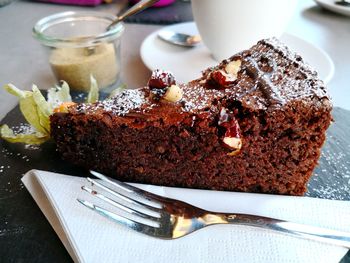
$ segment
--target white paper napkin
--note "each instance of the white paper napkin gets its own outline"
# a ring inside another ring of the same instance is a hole
[[[226,225],[211,226],[179,239],[166,241],[146,236],[114,223],[81,205],[76,201],[77,197],[98,203],[97,199],[82,191],[80,187],[86,183],[86,179],[42,171],[32,170],[25,175],[22,180],[36,202],[51,224],[74,261],[81,262],[182,262],[221,262],[338,262],[346,253],[348,249],[312,241],[300,239],[248,226]],[[232,212],[249,213],[267,216],[339,230],[350,231],[350,201],[335,201],[312,198],[211,191],[173,188],[142,185],[137,185],[147,190],[170,197],[180,199],[206,209],[222,212]]]

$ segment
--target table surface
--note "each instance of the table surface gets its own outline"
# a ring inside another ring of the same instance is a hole
[[[0,27],[1,36],[0,47],[0,87],[10,82],[23,89],[30,89],[33,82],[43,89],[49,88],[55,81],[44,57],[42,48],[36,40],[32,38],[31,31],[32,27],[39,18],[55,13],[70,10],[96,10],[116,14],[121,5],[104,5],[93,8],[48,4],[26,1],[16,1],[0,9],[0,16],[1,20]],[[334,77],[329,84],[329,89],[334,105],[350,110],[350,54],[347,50],[350,38],[350,17],[341,16],[322,9],[310,0],[300,0],[297,12],[286,31],[300,37],[325,50],[333,60],[336,68]],[[143,39],[152,32],[162,27],[158,25],[126,24],[126,29],[122,41],[122,81],[130,87],[136,87],[144,85],[151,73],[142,62],[139,51]],[[0,88],[0,120],[17,104],[16,98],[8,94]]]

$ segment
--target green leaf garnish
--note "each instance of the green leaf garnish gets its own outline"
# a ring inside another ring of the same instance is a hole
[[[23,91],[14,86],[14,85],[10,83],[10,84],[5,85],[4,88],[7,92],[11,94],[20,98],[24,98],[28,95],[29,91]]]
[[[89,103],[94,103],[98,101],[99,97],[99,91],[97,82],[95,78],[91,75],[90,76],[90,90],[88,94],[86,102]]]
[[[6,125],[0,126],[0,136],[5,140],[12,143],[40,144],[50,139],[50,115],[54,114],[54,109],[67,102],[72,102],[69,86],[66,82],[62,81],[60,86],[56,86],[48,90],[47,101],[40,91],[37,86],[33,85],[32,91],[23,91],[11,84],[5,85],[4,88],[7,92],[19,98],[19,107],[22,114],[26,120],[35,130],[31,133],[16,133]],[[96,80],[91,75],[91,87],[87,98],[87,102],[92,103],[98,101],[99,97],[99,89]]]
[[[72,102],[72,99],[70,93],[69,85],[64,81],[61,81],[62,85],[61,86],[57,86],[49,89],[47,95],[48,98],[47,101],[51,107],[51,110],[61,105],[62,103],[67,102]]]
[[[47,133],[47,132],[44,127],[41,126],[40,122],[40,118],[38,114],[38,109],[33,97],[33,92],[27,91],[22,91],[17,88],[13,85],[11,84],[7,84],[9,85],[5,85],[5,90],[6,90],[10,93],[18,97],[19,97],[19,103],[20,109],[24,117],[30,125],[34,127],[36,130],[42,133]]]
[[[41,127],[48,133],[50,133],[50,122],[49,117],[52,113],[52,110],[50,105],[35,84],[32,88],[33,92],[33,97],[35,104],[36,102],[37,109],[37,113]]]

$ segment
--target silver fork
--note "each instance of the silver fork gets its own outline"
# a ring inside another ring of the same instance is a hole
[[[290,222],[272,218],[246,214],[241,214],[219,213],[205,210],[179,200],[163,197],[143,190],[108,177],[94,171],[90,172],[102,181],[97,181],[88,177],[87,179],[94,187],[94,189],[82,185],[82,189],[123,211],[121,215],[84,200],[77,199],[81,204],[114,221],[141,233],[154,237],[164,239],[173,239],[181,237],[200,229],[211,225],[220,224],[232,224],[245,225],[262,228],[275,231],[297,237],[310,239],[344,247],[350,248],[350,233]],[[103,190],[107,195],[95,189],[96,188]]]

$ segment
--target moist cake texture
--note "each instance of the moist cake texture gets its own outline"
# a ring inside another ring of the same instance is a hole
[[[139,89],[123,91],[110,99],[92,104],[78,104],[71,106],[64,112],[55,113],[51,118],[51,133],[63,158],[80,166],[96,170],[123,181],[192,188],[298,195],[305,194],[307,183],[317,163],[325,137],[325,132],[332,119],[330,114],[332,106],[324,84],[318,77],[316,72],[297,55],[275,39],[261,40],[255,46],[221,62],[218,66],[205,70],[200,78],[185,84],[176,84],[175,78],[169,73],[159,70],[154,72],[147,86]]]

